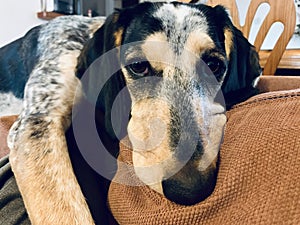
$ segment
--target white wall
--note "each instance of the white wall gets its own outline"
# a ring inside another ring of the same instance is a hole
[[[40,0],[0,0],[0,47],[22,36],[31,28],[36,25],[47,22],[37,18],[36,14],[40,9]],[[294,36],[289,44],[288,48],[300,48],[300,36]],[[242,14],[245,13],[250,0],[238,0],[237,2]],[[272,48],[274,44],[274,40],[271,39],[265,42],[263,47],[267,49]],[[253,30],[258,30],[260,20],[262,19],[256,17],[254,26],[257,26]],[[53,6],[53,1],[48,0],[48,6],[50,5],[51,10],[51,1]],[[105,0],[107,4],[110,0]],[[206,2],[206,0],[202,0],[201,2]],[[275,30],[275,33],[278,33],[278,30]],[[269,37],[273,37],[273,35],[269,35]],[[238,4],[242,2],[244,4]],[[298,13],[300,10],[298,7]],[[250,36],[250,42],[251,40],[251,34]],[[299,23],[300,18],[298,18]],[[296,0],[299,2],[300,0]]]
[[[42,20],[37,18],[37,12],[41,11],[40,0],[0,0],[0,47],[1,47],[18,38],[23,36],[29,29],[40,24],[48,21]],[[106,4],[110,8],[105,10],[113,11],[114,5],[113,0],[105,0]],[[44,0],[47,1],[47,10],[52,12],[53,8],[53,0]]]
[[[24,35],[28,30],[36,25],[47,22],[37,18],[36,14],[40,9],[40,0],[0,0],[0,47]]]

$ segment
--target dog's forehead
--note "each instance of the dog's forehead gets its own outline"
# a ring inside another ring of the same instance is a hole
[[[182,55],[182,53],[188,51],[199,56],[204,51],[215,47],[215,42],[210,33],[213,32],[209,28],[210,18],[205,12],[210,9],[204,5],[195,7],[191,5],[174,3],[164,3],[156,5],[154,4],[147,8],[142,16],[140,11],[134,18],[130,24],[123,38],[123,44],[131,43],[144,42],[147,46],[142,50],[145,52],[151,52],[151,59],[154,53],[153,49],[161,50],[156,52],[159,54],[166,46],[161,44],[163,42],[170,46],[168,53],[172,52],[172,55]],[[129,52],[136,52],[132,48],[128,47]],[[153,59],[159,59],[159,56],[155,55]]]
[[[208,27],[206,15],[198,8],[193,7],[186,5],[163,4],[162,6],[158,8],[156,12],[154,12],[154,17],[160,21],[163,29],[165,29],[168,34],[174,34],[178,35],[179,34],[183,35],[186,33],[190,32],[195,29],[202,29],[203,32],[207,32],[207,27]]]
[[[161,32],[165,34],[169,42],[176,41],[176,42],[181,41],[182,42],[187,39],[188,35],[195,30],[200,31],[204,33],[208,33],[208,24],[207,17],[203,11],[208,10],[205,6],[201,7],[197,7],[189,5],[184,4],[172,3],[162,3],[158,4],[151,4],[146,7],[141,9],[137,8],[133,13],[133,18],[131,22],[126,29],[127,31],[124,37],[123,43],[128,43],[136,41],[143,41],[150,35],[156,32]]]
[[[191,7],[187,5],[182,5],[164,4],[154,13],[154,17],[160,21],[162,29],[161,33],[165,34],[165,38],[173,47],[173,49],[176,54],[181,54],[184,49],[187,50],[198,49],[193,53],[200,53],[204,45],[207,49],[213,47],[213,42],[209,36],[208,32],[209,33],[207,17],[205,15],[199,8]]]

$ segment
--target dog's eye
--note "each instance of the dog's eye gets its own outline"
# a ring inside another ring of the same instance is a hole
[[[212,73],[217,74],[219,74],[223,68],[223,64],[224,66],[223,62],[218,59],[214,58],[216,59],[211,59],[207,62],[207,66],[208,66]]]
[[[138,62],[131,63],[128,67],[131,71],[132,72],[136,75],[139,76],[144,76],[148,74],[150,69],[150,67],[149,62],[145,61],[136,61]]]
[[[206,59],[204,59],[204,60],[206,64],[210,71],[211,72],[212,72],[217,79],[218,80],[222,79],[223,76],[226,71],[227,67],[224,61],[218,57],[210,57]]]

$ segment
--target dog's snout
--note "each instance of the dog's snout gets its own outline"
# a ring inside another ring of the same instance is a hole
[[[217,173],[217,167],[212,163],[205,171],[199,172],[194,162],[188,162],[181,170],[174,175],[162,181],[162,186],[165,197],[174,202],[178,204],[185,205],[193,205],[197,203],[206,199],[213,191],[216,183]]]

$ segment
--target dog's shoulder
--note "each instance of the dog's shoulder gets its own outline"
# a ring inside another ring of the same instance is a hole
[[[23,98],[24,90],[25,85],[33,69],[38,63],[46,58],[51,58],[54,60],[59,60],[59,56],[68,51],[76,50],[80,51],[85,43],[104,22],[104,18],[100,17],[93,18],[89,18],[81,16],[62,16],[52,20],[45,24],[34,27],[22,37],[6,45],[0,49],[0,92],[12,92],[13,95],[19,98]]]

